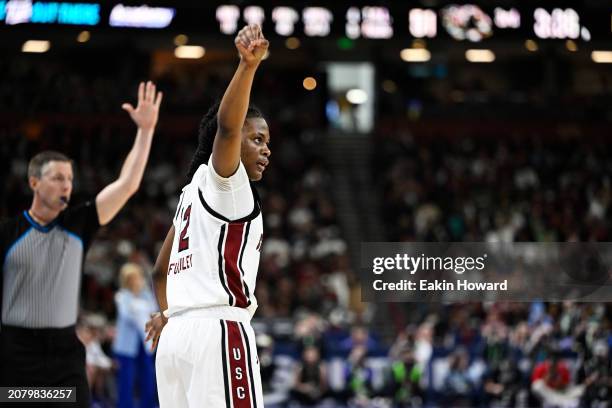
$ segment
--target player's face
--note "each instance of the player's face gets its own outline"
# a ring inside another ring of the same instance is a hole
[[[242,132],[241,159],[245,167],[250,180],[257,181],[261,179],[266,168],[269,163],[269,159],[271,152],[269,148],[270,138],[269,129],[266,121],[262,118],[248,118],[245,122]]]
[[[34,192],[45,206],[51,210],[60,211],[66,208],[70,198],[73,186],[73,172],[71,162],[54,161],[50,161],[42,167],[42,174],[40,178],[33,177],[30,182]]]

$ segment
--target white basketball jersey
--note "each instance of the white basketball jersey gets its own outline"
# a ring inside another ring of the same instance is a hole
[[[224,305],[246,308],[256,304],[254,293],[263,236],[263,225],[260,202],[255,189],[246,185],[239,194],[231,191],[221,193],[233,195],[234,202],[253,204],[251,213],[239,219],[231,220],[225,216],[233,212],[218,208],[213,208],[214,204],[206,196],[206,183],[214,183],[213,177],[219,177],[206,165],[201,165],[188,185],[183,188],[173,223],[175,231],[167,274],[167,296],[169,316],[188,309]],[[241,163],[238,170],[241,180],[249,181],[244,167]]]

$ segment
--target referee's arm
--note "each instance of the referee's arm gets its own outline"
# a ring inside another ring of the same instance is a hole
[[[138,93],[138,103],[136,109],[129,104],[123,104],[122,108],[128,112],[138,128],[133,146],[124,162],[118,179],[104,188],[96,197],[96,205],[100,225],[105,225],[111,221],[128,200],[139,188],[148,159],[163,93],[156,91],[155,85],[150,81],[146,84],[140,83]]]

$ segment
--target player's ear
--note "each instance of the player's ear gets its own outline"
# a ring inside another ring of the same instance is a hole
[[[40,180],[36,177],[34,176],[30,176],[28,179],[29,185],[32,190],[32,191],[36,191],[36,189]]]

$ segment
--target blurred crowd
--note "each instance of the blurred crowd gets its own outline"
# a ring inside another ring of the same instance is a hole
[[[376,142],[377,151],[372,170],[378,183],[389,240],[402,241],[544,241],[553,242],[576,241],[609,241],[611,232],[610,201],[612,197],[612,166],[608,159],[612,153],[606,134],[592,136],[582,135],[579,129],[552,130],[516,135],[501,127],[496,134],[475,137],[460,129],[451,129],[445,134],[420,137],[412,132],[409,127],[397,125],[382,132]]]
[[[381,197],[383,219],[388,241],[549,242],[609,241],[611,228],[610,208],[612,168],[609,163],[610,148],[604,133],[582,132],[580,127],[536,129],[519,132],[511,125],[488,134],[481,127],[455,123],[421,135],[406,120],[380,121],[372,169]],[[392,349],[402,344],[409,367],[418,366],[407,406],[433,402],[446,406],[494,406],[499,407],[564,406],[607,407],[612,399],[612,359],[609,351],[612,346],[611,304],[535,303],[483,303],[449,304],[440,307],[419,305],[419,312],[409,311],[404,316],[405,321],[423,323],[409,324],[405,333],[401,333]],[[423,329],[427,335],[427,348],[422,349]]]
[[[563,51],[556,55],[550,49],[543,53],[533,53],[498,61],[494,65],[455,63],[449,61],[424,64],[378,64],[377,69],[382,89],[378,96],[379,112],[396,118],[409,117],[413,119],[421,118],[441,120],[472,118],[512,121],[520,120],[539,121],[546,120],[559,121],[572,120],[589,122],[608,121],[612,120],[612,110],[609,103],[612,92],[612,74],[605,67],[582,60],[566,58]]]
[[[521,303],[410,304],[391,339],[378,331],[369,306],[360,302],[360,290],[332,198],[332,179],[323,146],[325,123],[319,95],[303,93],[300,80],[295,87],[285,86],[301,75],[272,69],[257,79],[253,100],[262,109],[271,128],[271,164],[258,188],[263,201],[265,234],[256,294],[260,306],[254,319],[266,406],[377,407],[462,406],[527,407],[545,405],[604,407],[612,401],[611,304]],[[378,130],[371,167],[379,188],[388,241],[561,241],[610,239],[610,148],[603,137],[472,137],[468,135],[421,138],[407,127],[399,126]],[[141,327],[144,317],[155,305],[149,289],[151,268],[171,221],[196,141],[197,123],[212,102],[221,95],[233,71],[223,68],[202,70],[176,67],[153,76],[166,95],[151,157],[141,189],[115,221],[101,230],[86,257],[78,335],[86,346],[88,374],[96,406],[115,406],[126,392],[126,384],[139,388],[135,395],[146,407],[150,398],[151,355],[135,327]],[[61,59],[13,58],[0,61],[0,74],[9,79],[0,83],[0,175],[2,179],[0,217],[12,216],[29,205],[31,196],[26,182],[27,160],[41,149],[56,149],[75,158],[76,189],[74,203],[94,195],[118,174],[118,167],[131,144],[134,130],[126,114],[118,110],[122,102],[134,100],[137,80],[149,78],[148,65],[134,62],[147,59],[127,56],[96,64],[97,58],[83,58],[71,65]],[[387,322],[396,314],[390,308]]]
[[[428,406],[481,407],[608,407],[612,398],[612,337],[610,323],[612,308],[609,303],[576,304],[571,302],[557,303],[471,303],[430,306],[418,305],[408,325],[404,327],[389,345],[374,330],[364,325],[349,325],[339,317],[325,318],[316,313],[297,314],[291,322],[279,327],[259,321],[254,321],[266,407],[424,407]],[[88,355],[98,355],[102,349],[111,347],[113,334],[111,328],[91,318],[84,321],[85,330],[98,332],[96,340],[87,342]],[[92,356],[90,363],[98,377],[110,376],[110,363],[106,360],[95,360]],[[97,395],[112,395],[114,385],[107,380],[105,393]]]

